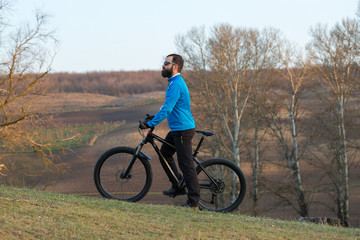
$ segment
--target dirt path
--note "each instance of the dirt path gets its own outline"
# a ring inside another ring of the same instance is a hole
[[[147,114],[154,114],[158,111],[162,104],[153,104],[151,105],[140,106],[124,109],[113,109],[97,110],[77,112],[68,112],[62,113],[56,116],[54,120],[56,124],[61,125],[87,124],[90,124],[106,122],[112,122],[125,120],[128,123],[136,123],[140,120],[144,119]]]

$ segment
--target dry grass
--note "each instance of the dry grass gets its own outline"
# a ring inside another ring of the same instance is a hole
[[[28,96],[24,101],[32,101],[37,103],[32,105],[32,110],[36,112],[37,111],[46,112],[51,113],[56,113],[72,111],[80,111],[96,109],[108,107],[113,107],[122,108],[146,104],[156,102],[163,100],[164,96],[164,92],[152,92],[150,93],[146,93],[134,95],[125,96],[121,97],[111,96],[99,94],[81,93],[53,93],[45,95],[39,96]]]
[[[53,194],[16,188],[0,187],[0,201],[1,205],[0,224],[0,235],[2,239],[155,239],[270,239],[358,239],[360,235],[359,229],[349,229],[290,221],[282,221],[264,218],[257,218],[231,214],[226,214],[203,211],[196,212],[178,207],[154,205],[148,205],[115,201],[96,198],[82,197],[71,195]]]

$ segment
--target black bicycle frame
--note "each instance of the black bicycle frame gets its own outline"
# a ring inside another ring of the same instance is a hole
[[[136,159],[137,158],[142,154],[141,150],[145,144],[150,143],[153,147],[159,157],[160,163],[161,161],[162,166],[167,166],[163,169],[169,174],[167,175],[171,178],[171,182],[175,183],[176,181],[179,188],[183,187],[184,181],[179,179],[178,178],[174,173],[165,158],[156,144],[154,140],[155,139],[164,144],[166,144],[174,149],[177,149],[173,145],[169,143],[164,139],[153,133],[154,128],[151,128],[148,132],[146,136],[142,141],[137,147],[134,155],[128,166],[125,171],[122,175],[123,178],[127,178]],[[209,178],[215,186],[218,186],[216,182],[208,172],[205,168],[203,168],[200,162],[196,157],[199,152],[199,150],[204,140],[204,136],[202,136],[196,148],[193,153],[193,159],[202,170]]]

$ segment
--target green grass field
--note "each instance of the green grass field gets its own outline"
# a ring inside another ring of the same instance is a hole
[[[137,203],[130,203],[100,198],[51,193],[1,186],[0,191],[0,239],[6,240],[11,239],[152,239],[156,240],[161,239],[360,239],[360,229],[335,227],[292,221],[282,221],[265,218],[258,218],[239,215],[217,213],[202,211],[196,212],[179,207],[164,205],[148,205]]]

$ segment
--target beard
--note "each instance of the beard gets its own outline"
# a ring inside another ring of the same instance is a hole
[[[162,75],[162,77],[166,78],[170,78],[173,74],[173,66],[172,68],[167,70],[168,69],[163,69],[161,73]]]

